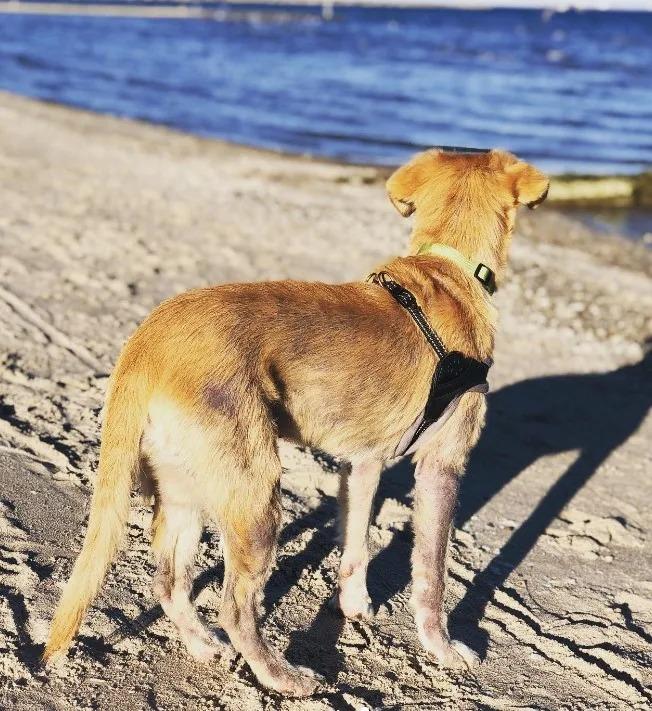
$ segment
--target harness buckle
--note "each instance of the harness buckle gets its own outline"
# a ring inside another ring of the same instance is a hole
[[[474,275],[489,294],[493,294],[496,290],[495,274],[489,267],[482,263],[479,263],[475,270]]]

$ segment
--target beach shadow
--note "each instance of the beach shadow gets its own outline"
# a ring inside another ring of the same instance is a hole
[[[22,593],[4,584],[0,584],[0,598],[4,598],[9,609],[13,616],[17,634],[17,655],[19,660],[26,665],[32,674],[39,667],[41,654],[44,648],[43,644],[34,643],[31,636],[28,623],[29,613],[25,598]]]
[[[290,522],[281,532],[279,539],[279,549],[288,542],[302,535],[304,531],[314,529],[314,533],[308,544],[300,552],[287,556],[278,555],[275,567],[265,587],[265,610],[271,610],[294,586],[306,567],[316,567],[327,557],[335,546],[335,521],[337,513],[337,498],[323,494],[319,505],[302,516]],[[284,490],[283,495],[292,495]]]
[[[368,590],[375,609],[383,605],[391,612],[391,598],[404,590],[411,576],[410,559],[412,551],[413,535],[410,523],[404,529],[394,531],[392,539],[388,546],[380,550],[370,562],[368,570]],[[414,467],[409,459],[405,457],[383,472],[376,498],[372,521],[377,516],[384,500],[393,499],[404,505],[412,507],[412,493],[414,486]]]
[[[283,531],[280,538],[281,545],[300,536],[304,531],[313,529],[314,533],[308,544],[299,552],[293,555],[280,558],[266,586],[265,607],[268,612],[293,588],[306,567],[317,568],[336,546],[336,528],[337,498],[322,492],[321,502],[317,508],[289,524]],[[309,629],[292,631],[286,655],[291,663],[307,666],[324,676],[327,682],[334,682],[344,665],[344,656],[337,648],[337,643],[344,627],[344,618],[332,605],[330,599],[323,602]]]
[[[540,457],[570,451],[578,450],[578,457],[550,488],[485,569],[478,574],[451,616],[451,628],[481,652],[485,652],[487,641],[476,627],[495,591],[502,584],[533,548],[538,539],[604,461],[638,429],[652,404],[652,349],[648,351],[641,361],[606,373],[551,376],[529,379],[504,387],[489,396],[487,423],[477,447],[473,450],[462,486],[456,525],[462,526],[509,483]],[[406,587],[410,579],[411,532],[407,530],[395,534],[389,546],[378,553],[369,568],[369,589],[376,605],[386,603]],[[390,470],[378,493],[381,499],[388,496],[409,504],[409,493],[413,484],[413,468],[406,462],[400,462]]]
[[[577,458],[547,491],[521,525],[517,527],[483,571],[479,572],[451,616],[451,625],[456,628],[482,653],[486,652],[487,638],[476,628],[496,590],[504,584],[512,571],[522,563],[539,538],[609,456],[637,431],[652,405],[652,348],[640,361],[606,373],[551,376],[526,380],[503,388],[490,396],[487,424],[480,441],[472,454],[467,474],[462,484],[458,522],[460,527],[516,477],[540,457],[577,450]]]

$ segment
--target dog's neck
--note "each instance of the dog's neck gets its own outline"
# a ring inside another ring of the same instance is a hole
[[[495,273],[497,284],[500,284],[506,268],[508,248],[510,243],[514,225],[515,209],[500,215],[495,214],[494,219],[487,219],[475,222],[475,228],[461,230],[457,225],[441,224],[435,227],[417,223],[411,236],[409,254],[414,255],[426,253],[430,245],[440,244],[454,249],[470,262],[485,265]],[[460,223],[474,225],[473,221],[465,220]]]

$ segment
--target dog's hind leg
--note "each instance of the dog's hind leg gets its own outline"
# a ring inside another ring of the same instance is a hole
[[[340,535],[343,548],[340,566],[338,600],[341,611],[347,618],[367,618],[373,616],[373,610],[367,590],[366,574],[369,560],[368,531],[373,503],[379,480],[382,467],[380,462],[370,461],[354,465],[341,473],[339,493],[340,515]]]
[[[281,466],[271,430],[268,437],[256,426],[256,451],[244,456],[243,468],[233,472],[221,482],[221,494],[223,501],[219,506],[218,516],[224,543],[225,576],[219,621],[236,650],[242,655],[262,684],[280,693],[295,696],[305,696],[314,692],[320,680],[311,670],[290,665],[282,655],[265,641],[259,629],[259,610],[263,588],[274,560],[278,532],[281,520],[280,482]]]
[[[152,543],[158,566],[154,581],[154,590],[166,615],[176,627],[183,642],[191,655],[200,661],[208,661],[218,654],[223,655],[229,652],[229,645],[221,640],[216,633],[209,630],[200,619],[191,599],[192,571],[202,528],[201,511],[187,503],[180,504],[167,502],[156,492]]]

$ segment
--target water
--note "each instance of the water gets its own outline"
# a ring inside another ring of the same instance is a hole
[[[567,207],[562,210],[567,216],[578,220],[601,233],[609,235],[619,235],[627,237],[648,247],[652,248],[652,211],[648,208],[626,208],[616,207],[594,208]]]
[[[641,172],[652,164],[652,13],[593,12],[552,14],[528,10],[488,10],[337,8],[332,22],[322,19],[319,8],[214,6],[218,14],[213,20],[178,20],[94,17],[0,16],[0,88],[102,112],[141,119],[246,144],[361,163],[397,164],[419,149],[437,144],[506,147],[552,173],[616,174]],[[652,215],[640,212],[635,225],[621,222],[614,229],[641,236],[652,231]],[[593,214],[592,220],[608,231],[613,222]]]
[[[507,10],[476,11],[337,8],[333,22],[322,20],[319,8],[235,8],[222,11],[219,21],[89,17],[0,16],[0,88],[112,114],[139,118],[248,144],[363,163],[396,164],[420,148],[438,144],[506,147],[554,173],[636,173],[652,164],[652,14],[585,12],[547,15],[539,11]]]

